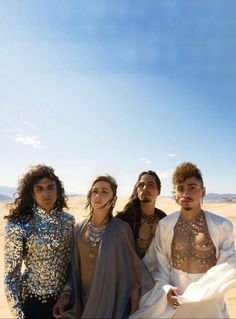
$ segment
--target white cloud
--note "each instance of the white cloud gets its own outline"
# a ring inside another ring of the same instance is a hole
[[[158,176],[161,178],[170,178],[173,172],[173,169],[169,169],[171,170],[161,171],[157,171]]]
[[[31,127],[35,129],[35,130],[39,130],[37,126],[29,122],[26,121],[22,122],[26,125]]]
[[[171,153],[167,155],[169,156],[167,157],[175,157],[179,155],[175,153]]]
[[[150,160],[144,157],[139,158],[140,161],[142,161],[147,164],[150,164],[152,162]]]
[[[41,148],[41,144],[40,140],[37,139],[37,137],[33,136],[26,135],[22,133],[17,133],[12,139],[16,142],[21,143],[26,145],[30,145],[34,148]]]

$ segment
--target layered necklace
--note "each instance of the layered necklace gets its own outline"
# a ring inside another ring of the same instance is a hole
[[[87,227],[88,233],[88,239],[87,239],[89,247],[89,256],[90,258],[94,258],[95,256],[95,250],[98,244],[100,243],[101,239],[106,227],[106,224],[101,227],[94,227],[90,221],[88,224],[88,229]]]
[[[154,224],[158,222],[160,217],[159,216],[157,211],[154,211],[154,214],[150,215],[144,214],[142,211],[141,217],[143,221],[149,224]]]

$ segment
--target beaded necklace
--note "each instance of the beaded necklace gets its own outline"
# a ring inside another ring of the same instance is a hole
[[[100,243],[101,239],[106,227],[106,224],[101,227],[94,227],[90,221],[88,224],[88,239],[89,251],[89,256],[90,258],[94,258],[95,256],[95,250],[96,246]]]

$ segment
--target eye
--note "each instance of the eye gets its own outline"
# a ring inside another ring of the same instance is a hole
[[[55,185],[49,185],[48,188],[48,190],[55,190],[56,186],[55,188]]]
[[[143,188],[144,187],[144,183],[143,182],[139,182],[141,183],[138,183],[137,187]]]

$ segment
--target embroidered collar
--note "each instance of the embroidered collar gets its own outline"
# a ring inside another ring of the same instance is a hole
[[[46,217],[48,216],[52,216],[56,214],[57,212],[57,210],[56,209],[52,209],[52,210],[48,212],[43,209],[42,207],[38,206],[37,206],[34,211],[35,213],[36,214],[40,216]]]

